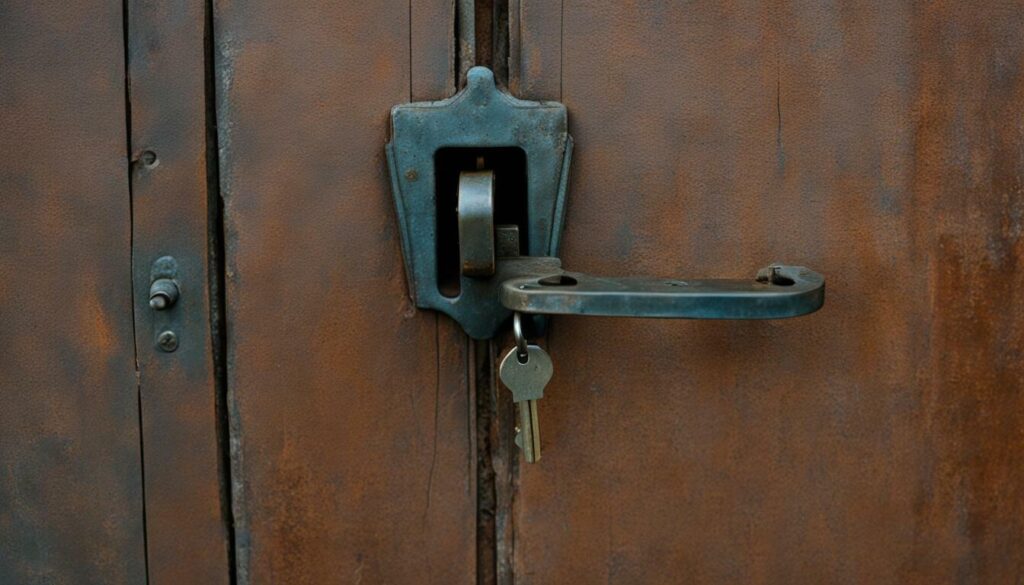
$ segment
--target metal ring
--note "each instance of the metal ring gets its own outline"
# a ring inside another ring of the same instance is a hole
[[[521,320],[521,315],[519,312],[515,312],[513,318],[513,329],[517,350],[517,354],[519,358],[526,359],[528,358],[528,342],[523,334]]]

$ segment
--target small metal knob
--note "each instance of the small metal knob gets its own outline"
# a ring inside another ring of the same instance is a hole
[[[161,278],[154,281],[151,286],[149,305],[155,310],[165,310],[171,307],[177,300],[179,296],[179,288],[173,280],[166,278]]]

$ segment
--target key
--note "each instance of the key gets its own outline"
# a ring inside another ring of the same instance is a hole
[[[499,366],[499,376],[503,383],[513,392],[513,402],[517,404],[519,411],[519,433],[517,437],[517,443],[523,451],[526,461],[532,463],[540,460],[540,441],[537,402],[543,396],[543,392],[553,373],[553,364],[548,354],[540,346],[529,344],[526,349],[525,360],[521,360],[518,350],[515,346],[506,353]]]

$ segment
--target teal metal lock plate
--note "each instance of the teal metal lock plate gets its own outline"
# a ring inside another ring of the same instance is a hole
[[[522,252],[525,256],[552,257],[557,255],[563,220],[565,195],[573,142],[568,133],[566,107],[560,103],[519,100],[497,89],[492,71],[482,66],[469,70],[466,87],[453,97],[440,101],[400,105],[392,108],[392,135],[386,149],[410,292],[418,307],[440,311],[454,317],[473,338],[490,338],[512,313],[500,304],[500,280],[497,275],[487,278],[459,275],[458,296],[445,296],[441,291],[438,275],[438,206],[436,156],[443,149],[519,148],[525,156],[526,194],[526,225],[519,226],[525,235]],[[541,267],[557,267],[557,259],[535,261],[521,260],[501,262],[500,277],[531,276]]]
[[[513,312],[631,317],[713,319],[766,319],[794,317],[817,311],[824,303],[824,277],[802,266],[771,265],[750,280],[626,278],[597,277],[563,271],[557,255],[564,217],[569,165],[573,149],[564,104],[518,100],[497,88],[491,70],[477,66],[469,71],[466,89],[443,101],[400,105],[392,108],[392,137],[386,148],[410,292],[417,307],[442,311],[456,320],[473,339],[491,338]],[[524,212],[516,225],[497,225],[496,216],[505,201],[496,201],[495,182],[509,179],[487,168],[484,155],[497,149],[518,151],[524,160],[518,191],[504,196],[519,199]],[[477,168],[456,169],[458,180],[444,182],[439,161],[446,149],[465,149],[471,157],[478,152]],[[459,268],[452,277],[458,285],[444,291],[441,263],[454,260]],[[442,258],[441,239],[458,239],[453,258]]]

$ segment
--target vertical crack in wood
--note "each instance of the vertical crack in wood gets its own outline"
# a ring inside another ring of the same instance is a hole
[[[510,394],[500,390],[495,369],[496,361],[496,347],[504,347],[511,344],[495,345],[495,341],[473,341],[474,392],[476,399],[478,481],[477,486],[478,508],[477,541],[477,582],[481,585],[510,585],[514,582],[512,569],[513,535],[513,521],[512,506],[515,489],[514,479],[518,462],[518,451],[514,448],[515,416]]]
[[[496,354],[497,347],[512,348],[511,334],[506,333],[501,344],[496,346],[494,341],[489,343],[490,357],[489,373],[494,407],[494,419],[492,423],[492,436],[496,502],[495,520],[496,585],[511,585],[515,582],[514,573],[515,524],[514,501],[518,489],[519,457],[519,450],[514,444],[516,429],[516,413],[511,393],[501,391],[495,366],[498,362]]]
[[[133,298],[136,284],[135,267],[135,212],[133,194],[134,171],[135,162],[133,154],[131,92],[131,56],[132,42],[130,34],[130,0],[122,0],[122,27],[124,54],[125,143],[128,181],[129,215],[129,283]],[[139,355],[138,325],[133,307],[131,315],[133,357],[135,372],[135,387],[137,404],[139,449],[141,507],[142,513],[141,517],[145,568],[147,581],[149,580],[149,554],[148,531],[146,520],[145,465],[145,455],[143,425],[143,412],[141,378]]]
[[[496,530],[497,502],[495,481],[493,430],[496,415],[493,389],[490,383],[493,360],[490,359],[490,344],[486,341],[472,340],[471,345],[471,394],[475,396],[476,419],[477,487],[477,536],[476,540],[477,552],[477,585],[496,585]]]

